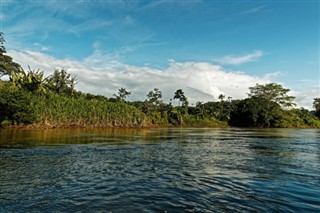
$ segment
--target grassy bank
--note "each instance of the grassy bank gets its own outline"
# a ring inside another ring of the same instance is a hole
[[[83,97],[77,97],[79,98],[65,96],[52,93],[44,94],[34,93],[3,88],[0,91],[1,92],[0,105],[0,110],[7,113],[1,113],[1,120],[2,126],[11,125],[32,124],[36,126],[53,127],[128,127],[140,127],[148,125],[148,118],[136,108],[121,102],[113,103],[105,100],[87,99]]]
[[[25,91],[26,90],[13,89],[7,86],[0,85],[0,121],[1,127],[8,127],[27,126],[35,128],[76,127],[91,127],[98,128],[121,127],[146,127],[169,126],[225,127],[229,125],[227,120],[220,120],[211,115],[209,111],[200,115],[197,107],[190,107],[184,113],[181,107],[170,107],[167,111],[144,113],[141,107],[132,104],[119,101],[113,102],[107,99],[96,96],[80,95],[75,96],[61,95],[51,92],[45,93]],[[284,111],[274,121],[274,127],[289,128],[320,128],[320,120],[313,116],[306,110],[293,109]]]

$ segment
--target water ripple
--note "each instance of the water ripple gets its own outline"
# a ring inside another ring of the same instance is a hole
[[[85,130],[65,130],[61,132],[50,131],[50,133],[16,132],[14,137],[4,130],[0,130],[0,212],[34,211],[39,212],[98,212],[243,212],[320,212],[320,157],[319,130],[273,130],[189,128],[185,129],[164,128],[148,130],[118,130],[97,132]]]

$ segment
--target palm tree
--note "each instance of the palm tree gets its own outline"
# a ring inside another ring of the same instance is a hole
[[[24,89],[28,90],[29,91],[37,91],[45,93],[46,91],[46,85],[44,79],[44,74],[43,72],[38,70],[36,71],[30,69],[30,67],[29,66],[29,71],[27,74],[26,72],[22,70],[21,72],[17,73],[16,74],[13,70],[10,75],[10,80],[12,83],[13,88]]]

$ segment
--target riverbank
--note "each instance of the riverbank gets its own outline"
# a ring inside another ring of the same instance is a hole
[[[104,126],[86,125],[76,125],[56,124],[57,125],[49,124],[42,125],[40,124],[21,124],[17,125],[12,125],[0,126],[0,129],[118,129],[146,129],[155,128],[176,127],[199,127],[199,128],[203,127],[222,128],[226,128],[231,127],[231,126],[220,124],[215,124],[207,125],[199,124],[179,125],[175,125],[171,124],[167,125],[162,125],[152,124],[141,126],[128,126],[124,125],[120,126],[111,126],[113,125],[108,126]]]
[[[223,101],[215,102],[199,103],[195,106],[173,106],[172,103],[165,103],[161,100],[154,102],[148,99],[143,102],[127,102],[123,100],[116,100],[101,96],[96,96],[75,91],[71,94],[59,94],[52,92],[42,92],[23,90],[13,87],[10,82],[7,82],[0,87],[0,126],[26,126],[29,128],[94,128],[143,128],[163,126],[217,127],[223,127],[232,126],[236,127],[297,128],[320,128],[320,121],[316,113],[305,109],[282,109],[279,104],[272,101],[270,110],[265,109],[266,100],[261,98],[252,98],[243,100]]]
[[[237,128],[249,129],[247,128],[264,129],[268,129],[272,128],[279,129],[320,129],[320,126],[315,127],[313,126],[303,126],[295,127],[297,126],[283,127],[240,127],[232,126],[225,124],[215,124],[207,125],[199,124],[177,125],[170,124],[168,125],[159,125],[153,124],[141,126],[106,126],[84,125],[70,125],[60,124],[56,125],[48,124],[44,125],[38,124],[21,124],[17,125],[12,125],[0,126],[0,129],[15,129],[30,130],[34,129],[35,130],[58,129],[98,129],[96,130],[102,129],[100,130],[107,129],[141,129],[164,128],[173,128],[177,127],[186,128]]]

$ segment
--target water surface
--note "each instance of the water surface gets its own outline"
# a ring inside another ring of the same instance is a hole
[[[49,212],[73,212],[77,211],[92,212],[226,212],[250,211],[255,212],[305,212],[320,211],[320,129],[242,129],[228,128],[224,129],[212,128],[159,128],[157,129],[120,129],[98,130],[75,129],[31,130],[0,130],[0,212],[28,212],[32,211]]]

